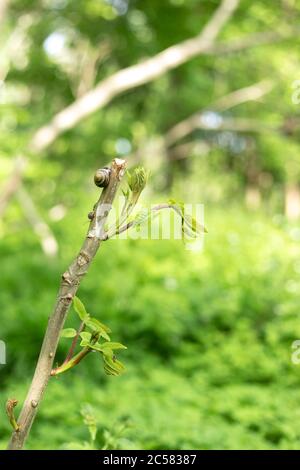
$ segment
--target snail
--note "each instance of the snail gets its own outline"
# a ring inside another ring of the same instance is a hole
[[[106,168],[98,169],[96,172],[94,176],[94,180],[95,184],[99,187],[105,187],[108,185],[111,171],[110,168],[104,167]]]

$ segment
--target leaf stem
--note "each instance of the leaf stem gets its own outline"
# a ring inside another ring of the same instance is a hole
[[[64,361],[62,365],[52,370],[50,375],[55,376],[67,371],[77,365],[87,354],[93,350],[93,348],[89,346],[85,346],[80,352],[73,357],[70,354],[72,348],[72,344],[68,355],[69,356],[70,355],[69,359]],[[91,338],[90,343],[93,344],[97,342],[99,338],[99,334],[98,332],[94,332]],[[84,327],[84,322],[81,323],[83,323],[83,326],[82,330]],[[79,336],[80,332],[79,331],[78,336]],[[75,347],[76,346],[74,346],[73,351]],[[74,339],[76,338],[75,336]]]
[[[103,235],[102,241],[105,241],[113,237],[122,233],[138,224],[139,222],[133,220],[118,228],[115,232],[111,234],[107,233]],[[162,203],[157,205],[152,208],[151,207],[151,212],[156,212],[163,209],[171,209],[173,208],[176,212],[180,214],[180,213],[175,205],[170,204],[166,203]]]
[[[73,355],[75,350],[76,346],[80,333],[84,330],[85,325],[86,324],[82,321],[77,331],[76,335],[73,339],[69,350],[65,359],[63,363],[63,365],[69,362]]]
[[[150,213],[154,213],[164,209],[173,209],[181,218],[183,223],[184,222],[190,229],[194,229],[193,228],[190,222],[186,220],[184,214],[184,210],[179,207],[175,204],[167,203],[162,203],[155,206],[154,206],[150,209]],[[122,233],[135,226],[140,224],[140,222],[135,220],[133,220],[118,228],[117,229],[113,234],[105,233],[101,241],[105,241],[113,237]],[[202,227],[201,227],[204,233],[208,231],[207,230],[204,226]]]
[[[90,352],[92,351],[92,350],[89,346],[85,347],[76,355],[67,362],[65,362],[60,366],[56,368],[51,371],[51,376],[56,376],[63,373],[79,364],[84,357]]]

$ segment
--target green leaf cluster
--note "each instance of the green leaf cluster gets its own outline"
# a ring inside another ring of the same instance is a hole
[[[61,331],[61,337],[68,338],[73,338],[77,335],[81,338],[80,345],[81,348],[87,348],[93,351],[98,352],[102,355],[104,366],[104,370],[107,375],[117,376],[123,373],[125,369],[124,365],[117,359],[114,353],[115,350],[123,350],[128,348],[119,342],[111,342],[109,334],[111,332],[110,328],[89,314],[81,300],[76,295],[73,300],[73,306],[75,311],[83,324],[83,330],[78,334],[74,328],[67,328]],[[102,339],[106,341],[101,342]]]

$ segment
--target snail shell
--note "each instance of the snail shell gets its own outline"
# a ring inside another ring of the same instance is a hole
[[[110,174],[111,170],[108,168],[104,168],[102,169],[98,169],[95,174],[94,177],[94,181],[97,187],[105,187],[107,186],[109,182]]]

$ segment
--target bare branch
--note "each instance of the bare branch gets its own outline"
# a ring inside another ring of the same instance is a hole
[[[258,83],[235,91],[217,100],[209,107],[209,111],[216,111],[214,112],[224,111],[248,101],[257,100],[269,92],[270,92],[273,87],[272,81],[266,80]],[[165,136],[165,145],[170,146],[179,140],[191,133],[194,129],[201,128],[209,128],[208,124],[205,127],[205,110],[194,114],[177,124],[169,130]],[[220,129],[217,125],[216,129]]]
[[[75,91],[75,97],[78,99],[91,90],[95,84],[95,80],[99,63],[103,62],[109,55],[111,51],[110,45],[105,41],[96,47],[91,47],[90,44],[86,44],[83,53],[79,57],[79,61],[77,61],[76,68],[78,70],[77,80],[74,87]]]
[[[276,43],[293,38],[295,35],[299,34],[299,29],[291,29],[291,30],[281,33],[273,31],[266,31],[257,33],[243,37],[237,38],[233,40],[227,42],[215,44],[205,50],[203,54],[210,55],[222,55],[236,53],[244,50],[249,49],[260,46],[273,44]]]
[[[195,130],[196,128],[215,132],[225,131],[251,133],[262,133],[269,132],[285,134],[290,131],[286,124],[273,124],[249,118],[243,118],[236,117],[232,118],[223,118],[218,125],[213,127],[204,122],[200,122],[192,129]],[[184,159],[190,156],[192,152],[196,151],[198,153],[207,154],[210,148],[213,144],[206,138],[199,140],[193,140],[175,145],[168,149],[170,153],[168,156],[170,160],[179,160]],[[292,132],[300,128],[300,121],[296,119],[293,123]]]
[[[192,131],[196,129],[207,130],[214,132],[228,131],[233,132],[255,133],[276,132],[282,132],[282,126],[263,122],[249,118],[225,118],[216,126],[213,127],[204,122],[199,121],[199,123],[193,127]],[[190,156],[192,152],[196,151],[202,154],[207,154],[212,145],[212,143],[207,139],[198,140],[198,139],[175,145],[168,149],[170,153],[168,155],[169,160],[181,160]]]
[[[11,199],[19,187],[21,183],[24,169],[25,169],[26,161],[25,157],[21,156],[16,156],[13,170],[3,189],[1,193],[0,200],[0,217],[3,215]]]
[[[195,113],[171,128],[162,139],[155,138],[151,140],[149,146],[152,150],[149,151],[147,143],[141,147],[129,157],[130,164],[135,164],[140,160],[140,156],[156,153],[166,154],[169,160],[185,159],[187,155],[195,146],[194,142],[189,142],[178,145],[177,142],[191,133],[196,129],[200,128],[218,131],[227,129],[232,131],[234,125],[241,127],[241,121],[229,122],[228,119],[225,123],[222,116],[215,115],[218,119],[214,126],[210,125],[206,113],[209,112],[217,112],[224,111],[248,101],[257,100],[261,98],[273,88],[273,83],[269,80],[264,80],[255,84],[234,91],[218,99],[206,110]],[[208,144],[202,141],[202,151],[207,152]],[[254,122],[248,122],[253,132]],[[262,124],[261,131],[265,130],[265,125]],[[244,131],[247,124],[244,121]],[[146,164],[150,166],[150,161]],[[153,146],[155,150],[153,153]]]
[[[58,251],[58,244],[56,239],[50,228],[42,218],[39,213],[31,197],[23,185],[21,185],[18,189],[16,194],[19,202],[24,211],[25,216],[40,240],[41,245],[42,249],[46,256],[51,257],[56,256]]]
[[[223,118],[217,126],[212,126],[208,123],[204,121],[198,123],[197,128],[199,129],[215,131],[224,131],[224,130],[240,132],[253,132],[257,133],[266,132],[272,132],[277,131],[281,129],[277,124],[273,124],[262,122],[258,120],[250,118],[242,118],[236,117],[234,118]]]
[[[207,141],[203,140],[197,140],[198,141],[193,140],[173,146],[168,153],[168,157],[169,161],[182,160],[188,157],[192,153],[196,150],[200,155],[205,155],[209,152],[210,146]]]
[[[109,212],[114,199],[122,177],[125,171],[125,160],[116,159],[112,162],[110,177],[108,185],[103,191],[96,205],[96,213],[100,215],[93,218],[90,224],[86,238],[79,253],[67,270],[63,275],[56,302],[53,312],[49,320],[42,347],[32,382],[26,399],[18,421],[19,428],[18,432],[13,432],[8,448],[12,450],[17,450],[22,448],[30,430],[47,385],[51,372],[61,330],[64,324],[68,311],[82,279],[86,274],[99,248],[101,241],[96,235],[92,235],[97,224],[98,231],[104,227]]]
[[[215,111],[225,111],[243,103],[251,101],[255,101],[260,99],[272,90],[274,86],[273,82],[270,80],[264,80],[262,81],[244,88],[239,89],[232,92],[227,95],[216,100],[212,107]]]

